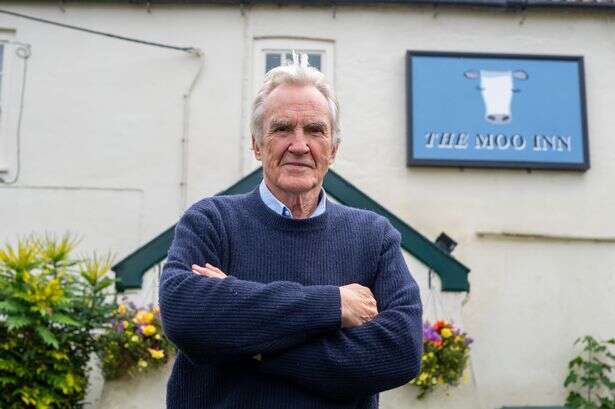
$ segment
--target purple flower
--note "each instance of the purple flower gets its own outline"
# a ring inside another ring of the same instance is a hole
[[[434,342],[441,341],[441,336],[433,329],[429,323],[425,323],[423,326],[423,339],[425,340]]]
[[[464,343],[466,347],[467,346],[474,342],[473,338],[469,337],[467,337],[464,339]]]

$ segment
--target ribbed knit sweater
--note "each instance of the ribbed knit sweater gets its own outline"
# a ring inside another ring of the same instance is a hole
[[[320,408],[378,408],[378,392],[405,384],[419,373],[422,350],[422,308],[417,284],[408,271],[400,250],[400,235],[385,218],[372,212],[347,207],[328,201],[325,214],[309,219],[289,219],[276,214],[263,203],[257,189],[245,195],[212,197],[201,200],[188,209],[177,224],[160,283],[160,305],[164,331],[179,350],[167,387],[167,409],[267,408],[315,409]],[[341,329],[341,302],[339,286],[358,283],[371,289],[378,304],[378,316],[367,323],[348,329]],[[217,266],[229,276],[223,279],[202,276],[191,272],[191,264]],[[261,353],[262,361],[252,358]]]

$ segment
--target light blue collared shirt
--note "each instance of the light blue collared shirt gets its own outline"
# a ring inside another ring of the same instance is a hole
[[[263,202],[273,211],[277,214],[281,215],[288,218],[293,218],[291,211],[281,202],[273,195],[263,180],[259,186],[259,190],[260,196]],[[316,208],[313,213],[308,217],[311,218],[318,216],[324,213],[326,209],[326,195],[324,189],[321,189],[321,192],[318,204]]]

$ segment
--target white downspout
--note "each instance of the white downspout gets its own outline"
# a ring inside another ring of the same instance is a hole
[[[183,124],[181,144],[181,167],[180,190],[179,216],[181,217],[186,209],[187,205],[188,161],[189,131],[190,100],[194,89],[202,73],[204,66],[204,54],[200,49],[194,48],[190,53],[199,59],[199,68],[188,89],[183,95]]]

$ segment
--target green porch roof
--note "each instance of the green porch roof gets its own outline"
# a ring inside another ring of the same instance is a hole
[[[442,281],[442,291],[453,292],[469,291],[468,273],[470,269],[448,254],[444,252],[433,243],[402,220],[365,194],[334,171],[329,170],[323,184],[328,195],[344,205],[371,210],[388,218],[392,224],[401,234],[401,247],[437,273]],[[144,273],[165,259],[173,237],[175,226],[172,226],[112,267],[119,281],[116,285],[118,291],[129,289],[142,288],[142,277]],[[262,178],[262,170],[260,167],[218,195],[238,194],[248,192],[255,188],[260,182]]]

